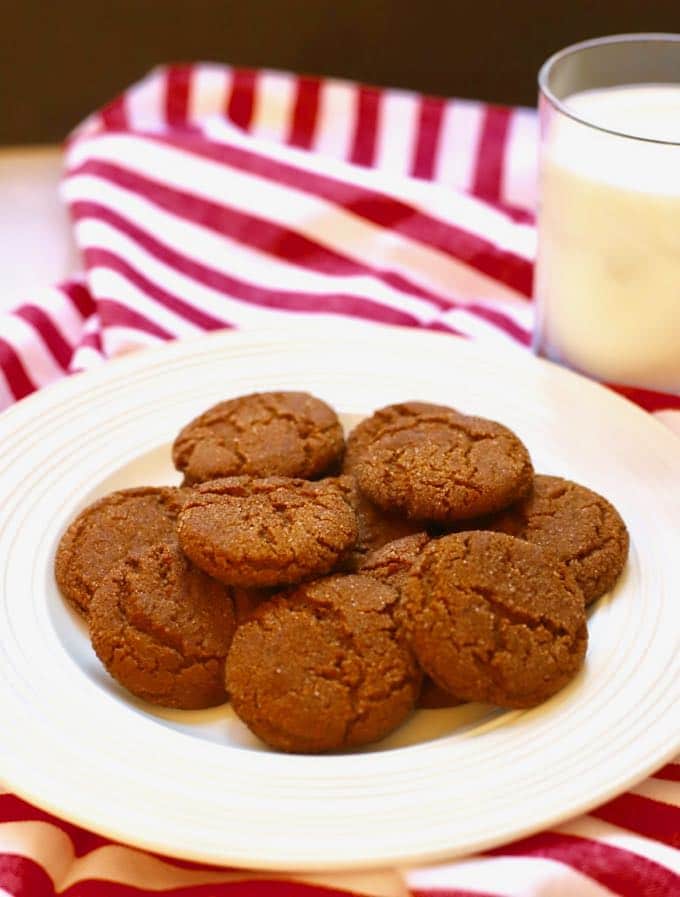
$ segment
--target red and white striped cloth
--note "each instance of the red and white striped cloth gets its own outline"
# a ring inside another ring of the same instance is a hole
[[[244,71],[213,64],[160,68],[87,120],[67,143],[63,196],[71,211],[84,274],[38,294],[0,320],[0,409],[71,372],[93,367],[120,353],[208,330],[278,325],[293,330],[298,312],[346,316],[446,331],[510,352],[527,351],[532,331],[531,285],[535,239],[533,218],[537,124],[533,112],[267,71]],[[160,858],[116,844],[47,814],[0,790],[0,896],[130,897],[148,893],[192,897],[324,897],[336,894],[537,897],[677,897],[680,893],[680,765],[677,761],[601,808],[558,828],[450,865],[370,874],[285,877],[210,869]],[[680,397],[641,390],[620,390],[674,426],[680,421]]]

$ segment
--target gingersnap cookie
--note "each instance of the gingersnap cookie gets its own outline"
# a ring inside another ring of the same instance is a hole
[[[449,413],[458,413],[454,409],[440,405],[417,401],[409,401],[386,406],[376,411],[370,416],[361,421],[350,433],[347,437],[342,465],[342,474],[352,474],[359,460],[372,441],[379,437],[386,428],[396,424],[401,425],[427,415],[437,415]]]
[[[537,546],[504,534],[478,531],[445,536],[426,545],[401,589],[399,616],[420,664],[438,685],[463,700],[487,702],[510,708],[525,708],[541,703],[566,685],[581,667],[588,642],[583,595],[570,572]]]
[[[568,480],[553,476],[535,475],[533,482],[533,488],[527,497],[485,523],[484,527],[524,539],[549,551],[569,567],[584,595],[586,603],[590,603],[611,589],[615,584],[626,563],[629,546],[629,536],[624,522],[614,507],[604,498],[590,489]]]
[[[360,573],[372,576],[398,589],[400,588],[424,548],[431,540],[426,532],[418,532],[393,541],[368,554],[359,569]]]
[[[464,702],[436,684],[428,675],[424,675],[420,693],[416,703],[416,709],[443,709],[458,706]]]
[[[277,476],[315,478],[322,475],[340,460],[345,445],[342,428],[335,412],[326,403],[305,392],[267,392],[252,394],[222,402],[212,407],[184,427],[175,440],[172,452],[174,466],[185,474],[185,484],[193,484],[219,478],[245,474],[258,477]]]
[[[157,542],[176,540],[176,520],[190,490],[168,487],[140,487],[113,492],[85,508],[70,525],[60,540],[55,560],[55,576],[61,592],[78,612],[86,616],[94,592],[113,565],[124,558],[131,551],[135,551]]]
[[[379,740],[402,723],[412,710],[419,690],[421,673],[394,620],[393,611],[398,600],[397,591],[373,578],[359,575],[336,575],[306,584],[261,606],[250,620],[237,630],[226,664],[226,684],[234,711],[259,738],[278,750],[302,753],[317,753],[364,745]]]
[[[502,509],[525,495],[531,487],[533,470],[528,451],[516,435],[506,427],[494,421],[450,412],[420,414],[385,427],[380,435],[373,439],[357,461],[354,472],[360,489],[372,501],[385,510],[404,514],[413,519],[449,522],[470,518]]]
[[[259,606],[271,598],[274,593],[272,590],[259,589],[250,589],[238,587],[230,587],[229,592],[231,598],[233,602],[235,615],[236,625],[238,626],[250,619]]]
[[[263,587],[287,585],[327,573],[357,541],[356,515],[333,480],[317,482],[277,477],[257,479],[244,476],[220,479],[198,486],[187,501],[179,518],[178,533],[182,549],[201,569],[230,585],[248,587]]]
[[[228,588],[205,575],[184,556],[177,545],[159,543],[139,553],[130,554],[111,569],[95,593],[90,605],[90,636],[96,653],[113,678],[135,695],[154,704],[181,709],[199,709],[224,703],[227,699],[224,687],[224,664],[236,626],[233,605]]]
[[[409,575],[422,550],[431,540],[426,532],[419,532],[388,543],[367,555],[358,572],[372,576],[398,589]],[[438,709],[456,706],[463,702],[438,686],[428,675],[424,675],[420,692],[416,704],[417,709]]]
[[[422,527],[417,523],[402,516],[387,513],[379,508],[361,494],[353,477],[349,476],[342,476],[334,479],[355,512],[357,523],[358,535],[356,543],[350,554],[344,557],[341,565],[343,570],[356,572],[360,569],[369,555],[386,544],[420,531]]]

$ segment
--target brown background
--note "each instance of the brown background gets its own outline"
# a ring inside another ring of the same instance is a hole
[[[680,31],[680,0],[544,0],[299,0],[21,0],[0,0],[0,144],[59,141],[75,123],[159,62],[201,59],[349,77],[371,83],[409,87],[427,92],[533,105],[535,99],[535,76],[540,63],[556,49],[587,37],[631,31]]]

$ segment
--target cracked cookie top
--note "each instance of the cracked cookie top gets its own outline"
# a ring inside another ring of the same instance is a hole
[[[451,410],[431,410],[427,409],[396,416],[394,420],[384,423],[374,437],[367,441],[353,469],[360,488],[367,497],[385,510],[404,513],[411,519],[451,522],[470,518],[502,509],[525,495],[532,485],[533,469],[527,449],[512,431],[497,422],[463,415]]]
[[[110,568],[130,552],[161,541],[176,541],[176,518],[190,490],[168,487],[140,487],[113,492],[85,508],[69,526],[60,541],[55,560],[55,576],[62,593],[79,613],[86,617],[93,594]]]
[[[350,433],[347,438],[341,471],[346,474],[353,474],[356,466],[371,443],[383,433],[385,429],[396,424],[403,425],[428,415],[437,416],[457,413],[453,408],[440,405],[418,401],[407,401],[386,406],[376,411],[370,416],[361,421]]]
[[[236,713],[260,739],[280,750],[303,753],[322,752],[363,745],[380,739],[403,722],[413,708],[419,690],[421,673],[394,620],[393,612],[399,597],[396,590],[372,578],[359,575],[337,575],[306,584],[261,606],[237,632],[226,665],[227,690]]]
[[[433,540],[425,547],[401,589],[402,602],[397,615],[422,666],[438,685],[463,700],[487,702],[510,708],[531,707],[547,699],[570,681],[582,664],[588,640],[583,596],[570,571],[535,545],[504,534],[478,531],[460,533]]]
[[[584,595],[587,604],[612,589],[624,567],[628,556],[629,538],[625,523],[614,507],[600,495],[574,482],[553,476],[535,475],[533,482],[533,489],[527,497],[484,524],[484,528],[506,533],[524,539],[550,551],[571,570]]]
[[[223,678],[224,663],[236,627],[233,605],[228,588],[205,575],[184,556],[177,545],[157,544],[139,553],[133,553],[111,569],[95,593],[90,606],[90,636],[97,655],[112,676],[135,695],[154,704],[181,709],[198,709],[223,703],[227,700]]]
[[[397,588],[402,585],[425,546],[431,541],[428,534],[424,532],[418,532],[396,540],[384,545],[367,555],[359,570],[363,574],[370,575]]]
[[[266,587],[287,585],[329,572],[357,540],[357,525],[355,513],[335,480],[312,482],[300,479],[233,477],[205,483],[196,488],[181,513],[178,528],[179,540],[184,551],[199,567],[227,584],[246,587]]]
[[[185,484],[193,484],[223,477],[245,474],[259,477],[276,476],[315,478],[322,475],[340,461],[344,446],[342,427],[335,412],[324,402],[305,392],[265,392],[251,394],[219,403],[206,411],[184,427],[174,442],[172,454],[175,467],[185,474]]]

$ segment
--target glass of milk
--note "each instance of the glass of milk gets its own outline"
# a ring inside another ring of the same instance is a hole
[[[610,383],[680,392],[680,34],[633,34],[596,39],[569,47],[550,58],[539,71],[541,136],[541,181],[535,294],[538,314],[534,348],[542,355]]]

